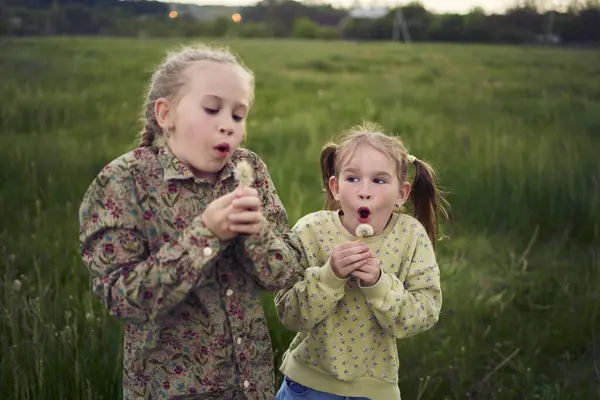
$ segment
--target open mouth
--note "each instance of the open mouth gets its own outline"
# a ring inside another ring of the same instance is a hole
[[[368,221],[371,214],[371,210],[367,207],[360,207],[357,212],[359,221],[363,223],[365,223]]]
[[[230,152],[230,145],[227,143],[223,143],[213,147],[218,156],[221,157],[226,157]]]

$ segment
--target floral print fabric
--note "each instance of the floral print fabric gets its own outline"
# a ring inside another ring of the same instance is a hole
[[[111,315],[125,321],[123,391],[124,399],[273,399],[275,395],[272,349],[268,329],[259,296],[261,290],[280,290],[300,278],[302,261],[292,246],[287,246],[281,241],[288,231],[286,212],[279,199],[265,165],[258,156],[246,149],[236,149],[231,160],[220,173],[215,184],[199,179],[164,146],[138,148],[109,163],[95,178],[85,194],[80,210],[80,240],[83,259],[92,276],[94,291]],[[260,234],[239,236],[224,243],[214,236],[198,218],[209,202],[235,189],[234,165],[244,159],[249,161],[255,170],[255,186],[261,198],[264,218]]]

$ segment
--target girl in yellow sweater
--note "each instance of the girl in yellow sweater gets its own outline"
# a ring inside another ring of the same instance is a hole
[[[276,399],[287,400],[299,398],[310,400],[353,398],[357,399],[388,400],[399,399],[397,339],[410,337],[433,327],[438,321],[442,303],[439,271],[434,250],[438,213],[446,215],[435,183],[433,170],[428,164],[408,154],[401,140],[381,133],[377,125],[368,123],[350,130],[340,145],[330,144],[323,149],[321,156],[321,169],[327,194],[326,209],[312,213],[300,219],[293,228],[290,242],[305,270],[303,279],[278,292],[275,301],[278,315],[285,327],[298,333],[283,357],[281,370],[285,377]],[[409,199],[414,205],[414,217],[398,211]],[[407,180],[409,166],[415,167],[415,176],[412,186]]]

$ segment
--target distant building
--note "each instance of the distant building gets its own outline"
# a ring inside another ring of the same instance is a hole
[[[388,14],[389,10],[386,8],[372,8],[368,9],[351,9],[348,14],[350,18],[355,19],[378,19],[382,18]]]

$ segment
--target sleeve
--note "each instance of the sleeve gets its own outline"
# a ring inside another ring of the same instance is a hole
[[[303,279],[279,291],[275,297],[275,306],[278,317],[282,324],[288,329],[296,332],[309,331],[334,311],[338,303],[344,296],[347,279],[338,278],[332,271],[329,260],[322,266],[310,266],[295,228],[288,237],[288,244],[302,254],[303,264],[307,266]]]
[[[192,221],[176,242],[167,243],[152,253],[148,249],[148,242],[138,224],[143,213],[137,199],[136,187],[132,175],[122,170],[118,172],[109,165],[94,180],[84,196],[80,209],[80,243],[83,260],[92,277],[93,292],[98,296],[111,315],[124,320],[142,322],[157,318],[167,313],[185,298],[192,289],[202,285],[207,279],[222,245],[219,239],[213,236],[198,218]]]
[[[277,291],[292,284],[301,278],[305,260],[297,247],[289,244],[287,239],[289,234],[287,213],[278,195],[265,164],[256,156],[256,172],[257,176],[255,182],[262,201],[263,220],[259,234],[245,235],[242,240],[244,264],[247,271],[261,288],[271,291]]]
[[[395,275],[388,273],[382,273],[378,282],[370,287],[361,287],[369,306],[382,328],[395,338],[406,338],[428,330],[436,324],[439,318],[442,304],[442,299],[439,270],[431,243],[427,234],[423,230],[416,235],[417,242],[409,259],[408,272],[404,283]]]

